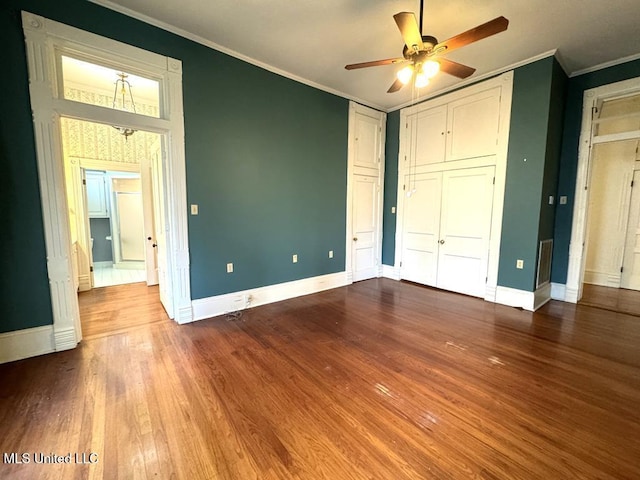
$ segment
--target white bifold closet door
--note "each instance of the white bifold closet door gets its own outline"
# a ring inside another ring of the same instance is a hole
[[[485,296],[493,199],[495,166],[488,166],[406,176],[405,189],[406,195],[404,209],[401,278],[408,280],[457,292],[480,297]]]

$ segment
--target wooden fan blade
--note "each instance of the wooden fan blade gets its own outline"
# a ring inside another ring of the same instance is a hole
[[[468,77],[474,73],[476,69],[444,58],[439,56],[436,61],[440,63],[440,70],[451,75],[458,77],[463,79]]]
[[[394,18],[410,54],[421,50],[424,48],[422,40],[422,36],[414,13],[408,12],[401,12],[394,15]]]
[[[399,79],[396,79],[395,81],[388,90],[387,93],[392,93],[397,91],[401,89],[404,85]]]
[[[369,67],[376,66],[392,64],[401,63],[407,60],[403,58],[393,58],[391,59],[387,59],[372,61],[353,64],[346,65],[344,69],[350,70]]]
[[[434,51],[438,53],[442,53],[437,50],[444,48],[448,52],[493,35],[506,30],[510,21],[504,17],[500,16],[486,23],[469,30],[440,43],[434,47]]]

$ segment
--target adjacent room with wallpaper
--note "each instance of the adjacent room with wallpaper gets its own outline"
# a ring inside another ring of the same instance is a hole
[[[0,35],[7,67],[0,79],[3,109],[0,131],[2,225],[0,311],[0,478],[317,479],[459,479],[640,478],[640,68],[639,5],[636,1],[594,2],[432,2],[423,0],[316,2],[97,0],[7,0],[0,9]]]

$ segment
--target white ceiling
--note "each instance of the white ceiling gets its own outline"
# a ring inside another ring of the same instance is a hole
[[[401,11],[415,12],[419,19],[419,0],[162,0],[91,0],[97,3],[154,24],[289,77],[387,111],[412,102],[410,87],[393,94],[386,93],[399,66],[390,65],[350,71],[343,69],[346,64],[401,56],[403,41],[392,16]],[[639,0],[452,0],[437,2],[425,0],[424,32],[442,41],[501,15],[511,21],[507,31],[447,54],[447,58],[476,68],[477,72],[464,82],[469,83],[557,49],[557,55],[569,75],[623,59],[640,57]],[[441,73],[420,93],[420,97],[429,97],[461,84],[460,79]]]

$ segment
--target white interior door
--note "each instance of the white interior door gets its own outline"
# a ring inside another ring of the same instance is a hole
[[[440,223],[442,172],[435,172],[413,176],[406,175],[404,183],[404,204],[402,250],[400,273],[402,278],[408,280],[432,286],[436,286],[436,276],[438,269],[438,246]]]
[[[348,240],[347,267],[351,268],[353,282],[376,277],[380,275],[381,255],[382,204],[382,190],[383,160],[382,155],[384,114],[380,112],[352,103],[350,107],[350,116],[349,139],[350,143],[349,166],[349,181]]]
[[[94,279],[94,267],[90,226],[90,223],[87,205],[88,205],[88,191],[86,170],[80,167],[82,204],[85,207],[81,209],[83,213],[82,220],[85,225],[84,231],[85,233],[85,242],[87,254],[86,256],[88,260],[89,268],[89,274],[90,288],[93,288],[95,284]]]
[[[493,183],[495,166],[448,171],[443,173],[442,201],[437,278],[437,287],[470,295],[484,297],[485,293],[488,267],[488,259],[494,187]]]
[[[379,188],[377,178],[361,175],[354,175],[353,188],[353,281],[357,281],[377,277],[378,262],[376,253],[377,245],[377,201]]]
[[[152,155],[151,165],[155,235],[153,244],[157,250],[157,274],[159,285],[160,300],[169,317],[174,319],[173,301],[171,279],[169,268],[170,263],[168,258],[169,252],[166,218],[166,199],[164,181],[162,154],[160,148]]]
[[[621,280],[621,287],[627,289],[640,290],[640,190],[640,170],[633,171],[633,182],[634,188],[632,188],[631,199],[627,229]]]
[[[154,208],[151,163],[148,159],[143,159],[140,166],[140,173],[142,189],[142,197],[144,224],[144,233],[145,243],[144,247],[145,255],[145,262],[147,286],[158,285],[157,259],[157,250],[154,246],[155,229],[154,224]]]

